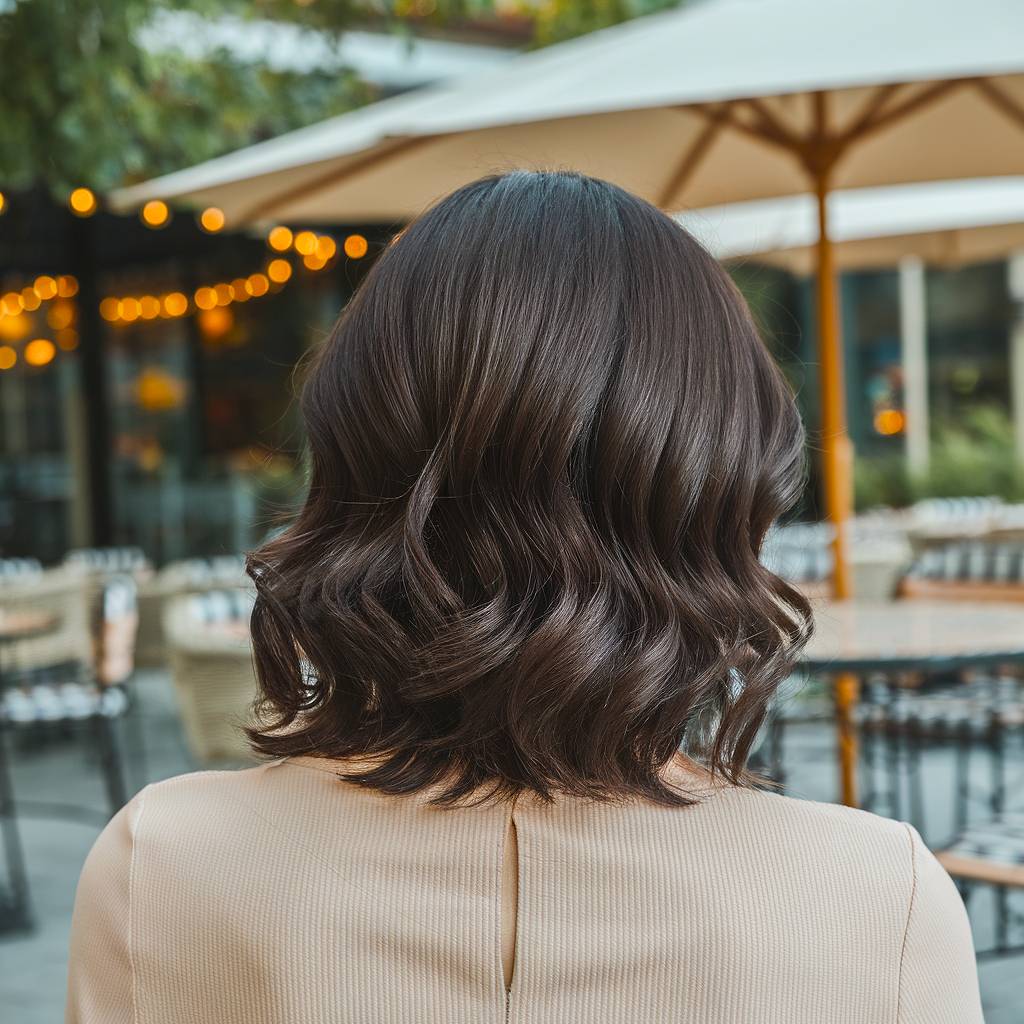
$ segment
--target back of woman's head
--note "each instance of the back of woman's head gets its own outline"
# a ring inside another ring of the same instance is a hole
[[[678,801],[659,774],[678,749],[738,781],[772,695],[810,629],[807,602],[757,559],[766,529],[794,502],[803,480],[803,434],[792,397],[761,341],[740,296],[723,270],[683,229],[650,205],[607,183],[576,174],[515,172],[467,184],[410,225],[381,255],[316,358],[302,396],[312,458],[309,495],[294,525],[249,559],[258,592],[252,627],[264,725],[250,735],[264,754],[372,758],[358,781],[386,792],[410,792],[441,781],[449,801],[479,789],[503,795],[521,791]]]

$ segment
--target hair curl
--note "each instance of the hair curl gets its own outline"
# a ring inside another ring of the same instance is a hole
[[[317,354],[301,400],[312,457],[308,497],[293,526],[248,559],[258,593],[252,623],[261,723],[249,736],[262,754],[376,758],[376,765],[346,777],[382,792],[405,793],[444,783],[437,802],[451,805],[484,786],[490,796],[562,792],[601,799],[640,795],[668,805],[686,802],[659,774],[679,749],[734,782],[744,781],[746,761],[771,699],[812,627],[803,596],[759,562],[766,529],[797,500],[804,478],[803,431],[794,401],[728,275],[686,231],[651,205],[606,182],[571,173],[512,172],[467,184],[415,221],[384,251]]]

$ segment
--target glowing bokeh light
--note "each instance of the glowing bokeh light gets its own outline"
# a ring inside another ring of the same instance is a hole
[[[216,233],[222,230],[225,224],[225,216],[222,210],[216,207],[209,207],[200,214],[199,221],[202,228],[209,233]]]
[[[56,352],[56,347],[51,340],[44,338],[37,338],[27,343],[24,352],[25,362],[32,366],[39,367],[46,365],[54,359]]]
[[[268,264],[266,272],[270,280],[275,283],[280,284],[285,282],[292,276],[292,268],[290,263],[283,259],[275,259]]]
[[[165,226],[170,221],[170,212],[166,203],[160,200],[151,200],[144,205],[141,212],[141,219],[148,227],[157,228]]]
[[[68,200],[70,209],[78,216],[85,217],[90,216],[97,211],[97,201],[95,195],[90,189],[83,187],[78,187],[71,192]]]
[[[282,226],[276,226],[269,233],[267,239],[269,246],[276,251],[282,252],[286,251],[291,247],[293,239],[293,233],[289,228]]]
[[[346,237],[344,241],[343,248],[346,255],[352,259],[359,259],[365,256],[368,251],[368,242],[364,236],[357,234],[353,234]]]

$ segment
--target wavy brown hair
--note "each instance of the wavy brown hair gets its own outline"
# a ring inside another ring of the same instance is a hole
[[[803,482],[803,431],[794,401],[728,275],[688,233],[656,208],[611,184],[574,173],[512,172],[467,184],[417,219],[383,252],[315,358],[301,398],[312,460],[308,496],[295,524],[248,559],[258,595],[251,623],[263,723],[249,734],[262,754],[371,758],[372,765],[345,776],[376,791],[406,793],[442,783],[438,803],[453,803],[484,786],[488,796],[562,792],[605,799],[639,795],[667,804],[687,802],[660,774],[679,749],[737,783],[773,695],[811,629],[805,598],[759,563],[759,550],[768,527],[796,500]]]

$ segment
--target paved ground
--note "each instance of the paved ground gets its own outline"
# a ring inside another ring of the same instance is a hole
[[[22,836],[29,860],[36,926],[29,936],[0,938],[0,1018],[6,1024],[59,1024],[63,1010],[67,933],[78,872],[100,825],[49,820],[35,815],[38,808],[26,807],[33,815],[22,820]],[[96,765],[81,745],[62,738],[41,743],[37,737],[32,743],[14,744],[15,787],[22,802],[57,800],[83,807],[103,808],[103,796]],[[193,769],[175,714],[172,691],[165,676],[153,672],[139,679],[149,780],[155,780]],[[810,724],[791,733],[785,746],[791,793],[813,799],[831,799],[835,791],[831,736],[827,726]],[[1019,977],[1024,964],[1024,956],[983,963],[981,973],[987,1024],[1020,1024],[1024,1019],[1024,1000]],[[947,833],[950,826],[946,796],[951,792],[951,758],[940,753],[929,758],[924,765],[928,785],[926,807],[926,837],[934,842]],[[977,940],[985,941],[992,914],[982,901],[974,908]],[[1024,771],[1024,762],[1016,764],[1018,778]]]

